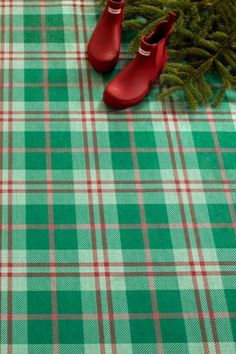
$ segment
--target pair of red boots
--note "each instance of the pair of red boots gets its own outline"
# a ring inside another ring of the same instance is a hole
[[[149,91],[154,81],[157,79],[168,60],[167,47],[167,41],[173,29],[176,16],[174,13],[170,12],[167,20],[160,21],[152,32],[141,39],[141,43],[137,54],[135,58],[106,86],[103,98],[105,103],[109,106],[116,109],[124,109],[139,103],[146,95]],[[112,70],[117,62],[120,50],[121,35],[122,23],[124,15],[124,0],[108,0],[105,8],[96,27],[88,44],[87,51],[88,58],[93,67],[97,70],[103,72],[108,72]]]

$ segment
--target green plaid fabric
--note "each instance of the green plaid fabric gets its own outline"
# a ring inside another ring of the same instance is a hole
[[[235,92],[228,92],[221,109],[203,108],[195,112],[189,112],[183,97],[179,94],[163,103],[157,101],[157,85],[139,106],[123,111],[113,111],[106,108],[101,99],[105,84],[124,66],[129,58],[127,51],[128,36],[124,37],[120,61],[112,74],[102,75],[94,71],[86,60],[86,45],[98,18],[99,9],[93,0],[2,0],[0,6],[1,32],[0,114],[1,234],[0,240],[1,260],[0,309],[0,350],[1,354],[100,353],[130,354],[235,353],[236,325],[236,233],[236,115]],[[212,85],[217,85],[213,76]]]

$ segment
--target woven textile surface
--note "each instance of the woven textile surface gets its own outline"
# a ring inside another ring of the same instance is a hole
[[[1,354],[100,353],[134,354],[174,353],[235,353],[236,325],[236,171],[236,113],[235,92],[228,91],[222,107],[214,110],[209,107],[190,113],[181,93],[161,104],[157,99],[158,83],[141,104],[125,111],[112,111],[103,104],[102,97],[105,84],[129,61],[127,50],[128,37],[124,35],[120,60],[113,73],[102,75],[94,71],[86,60],[86,45],[98,18],[99,9],[93,0],[2,0],[0,6],[1,31],[0,122],[1,235],[0,240],[1,263],[0,302],[0,350]],[[218,84],[212,76],[212,86]]]

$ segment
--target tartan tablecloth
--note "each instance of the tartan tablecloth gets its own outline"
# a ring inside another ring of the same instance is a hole
[[[1,234],[0,240],[1,260],[0,306],[0,353],[47,353],[171,353],[235,353],[236,319],[236,236],[236,132],[235,127],[236,117],[235,92],[228,91],[221,109],[203,108],[191,113],[180,93],[164,103],[157,101],[158,89],[157,85],[139,106],[125,111],[113,111],[106,108],[101,99],[104,86],[127,62],[127,36],[123,38],[121,58],[114,73],[102,75],[92,70],[86,59],[86,44],[98,17],[99,9],[93,1],[83,0],[14,0],[2,0],[0,5],[1,33],[0,114]]]

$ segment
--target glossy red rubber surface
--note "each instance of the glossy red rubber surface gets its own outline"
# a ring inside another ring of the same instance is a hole
[[[168,60],[167,43],[169,37],[173,29],[174,23],[176,16],[174,13],[169,13],[167,21],[166,19],[158,23],[154,31],[149,35],[142,38],[139,50],[136,56],[105,88],[104,95],[104,102],[111,107],[117,109],[123,109],[138,104],[148,93],[153,83],[158,77]]]
[[[121,38],[122,22],[124,14],[124,0],[108,0],[104,10],[97,24],[91,37],[87,47],[87,51],[88,59],[93,67],[97,70],[103,72],[107,72],[111,71],[114,67],[119,57],[120,49]]]

